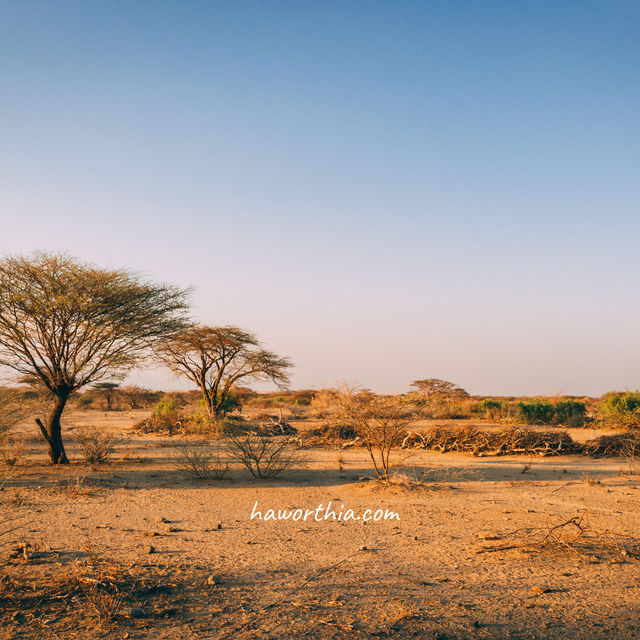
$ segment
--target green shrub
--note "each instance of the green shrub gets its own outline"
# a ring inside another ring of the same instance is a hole
[[[499,420],[502,416],[502,402],[491,398],[485,398],[474,407],[474,411],[483,418],[491,420]]]
[[[546,400],[535,399],[525,402],[518,402],[518,417],[526,424],[532,425],[541,424],[551,424],[555,413],[553,404]]]
[[[633,392],[612,392],[604,395],[598,410],[605,426],[629,428],[636,428],[640,427],[640,391]]]
[[[439,419],[466,419],[471,417],[471,411],[469,406],[459,403],[446,403],[439,407],[435,413],[435,417]]]
[[[586,403],[573,400],[564,400],[557,403],[554,408],[555,414],[553,419],[553,423],[570,427],[578,427],[584,425],[586,417]]]
[[[172,399],[162,399],[155,404],[153,408],[153,414],[157,416],[161,416],[165,415],[170,414],[177,411],[178,407],[176,402]]]
[[[485,398],[471,407],[471,411],[483,419],[490,420],[496,422],[513,422],[518,414],[518,410],[517,405],[507,400],[500,400],[493,398]]]

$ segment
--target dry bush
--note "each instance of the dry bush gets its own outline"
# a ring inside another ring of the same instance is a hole
[[[511,427],[495,431],[485,430],[472,426],[463,427],[438,427],[424,431],[415,431],[407,435],[402,442],[403,447],[430,449],[442,452],[457,452],[470,453],[476,456],[526,454],[532,454],[544,456],[579,453],[582,447],[573,441],[565,431],[541,431]]]
[[[102,583],[95,583],[88,586],[84,594],[88,616],[94,618],[98,626],[102,626],[115,620],[121,612],[124,603],[123,599],[118,593],[105,590]]]
[[[288,448],[288,441],[281,439],[274,439],[267,436],[257,435],[235,431],[228,436],[227,451],[246,468],[254,478],[265,479],[273,478],[292,467],[299,459],[299,452]]]
[[[98,428],[86,428],[76,432],[75,439],[82,451],[86,462],[93,464],[98,464],[106,462],[113,453],[116,447],[126,441],[126,439],[106,433]]]
[[[475,553],[499,552],[513,550],[531,554],[548,553],[558,553],[575,555],[585,560],[611,560],[621,562],[640,559],[640,542],[628,536],[614,533],[608,530],[600,531],[593,528],[589,522],[588,511],[557,523],[548,523],[544,526],[521,528],[507,533],[482,536],[491,543],[477,548]]]
[[[0,441],[0,453],[4,462],[7,467],[12,468],[16,467],[24,455],[25,445],[23,437],[14,437],[8,436],[2,441]]]
[[[230,470],[229,464],[222,459],[221,452],[219,447],[215,447],[207,443],[183,443],[178,448],[178,453],[174,459],[174,463],[175,467],[188,477],[201,480],[211,479],[220,480],[224,479]]]
[[[351,427],[369,453],[376,476],[383,481],[388,481],[391,467],[390,456],[392,448],[399,446],[406,435],[407,429],[420,415],[421,407],[414,394],[406,396],[388,396],[378,395],[364,389],[344,385],[336,390],[329,390],[316,395],[317,400],[323,403],[332,414],[333,422]]]

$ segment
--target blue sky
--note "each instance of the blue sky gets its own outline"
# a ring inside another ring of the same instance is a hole
[[[482,394],[602,393],[608,390],[640,387],[639,213],[640,103],[640,6],[636,2],[585,2],[0,2],[0,253],[63,250],[97,264],[129,267],[155,278],[194,288],[194,316],[208,324],[237,324],[254,330],[267,345],[295,361],[294,386],[319,386],[350,379],[380,391],[404,390],[415,377],[443,377]],[[163,371],[146,371],[135,379],[154,386],[184,386]]]

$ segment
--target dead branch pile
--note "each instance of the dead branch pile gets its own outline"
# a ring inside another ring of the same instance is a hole
[[[598,531],[591,526],[588,517],[588,511],[556,524],[549,523],[545,526],[521,528],[505,534],[497,535],[485,535],[483,539],[493,541],[476,549],[477,554],[515,550],[530,554],[549,552],[573,554],[589,561],[608,560],[616,562],[623,562],[640,559],[640,542],[633,538],[608,531]]]
[[[305,442],[306,446],[340,446],[341,448],[358,444],[363,445],[356,431],[352,426],[334,423],[326,423],[308,432]]]
[[[583,454],[593,457],[604,457],[623,456],[640,458],[640,434],[636,433],[626,433],[622,434],[606,435],[585,442],[583,446]]]
[[[299,434],[298,429],[286,422],[279,421],[272,419],[269,424],[262,424],[249,430],[254,435],[264,436],[269,437],[285,435],[294,436]]]
[[[402,444],[402,448],[419,448],[430,449],[445,453],[450,452],[470,453],[476,456],[495,456],[521,454],[547,456],[578,453],[580,448],[565,431],[554,430],[542,431],[510,427],[497,431],[484,430],[473,426],[461,427],[436,427],[426,431],[408,433]]]

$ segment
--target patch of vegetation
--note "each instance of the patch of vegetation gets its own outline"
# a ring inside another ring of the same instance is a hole
[[[640,391],[633,392],[612,392],[605,394],[599,406],[598,412],[605,427],[626,428],[630,428],[635,429],[640,427]]]
[[[228,474],[230,467],[228,463],[222,458],[220,447],[215,447],[208,443],[182,443],[178,448],[178,452],[174,460],[175,467],[189,478],[200,480],[205,480],[210,479],[221,480]]]
[[[268,436],[254,435],[250,433],[235,431],[230,434],[227,446],[229,453],[249,471],[255,479],[268,479],[273,478],[288,470],[299,460],[300,456],[298,451],[289,447],[287,440],[280,438],[276,439]]]
[[[76,432],[75,439],[82,451],[86,462],[93,464],[99,464],[107,462],[117,446],[125,442],[126,439],[109,434],[98,428],[85,428]]]

